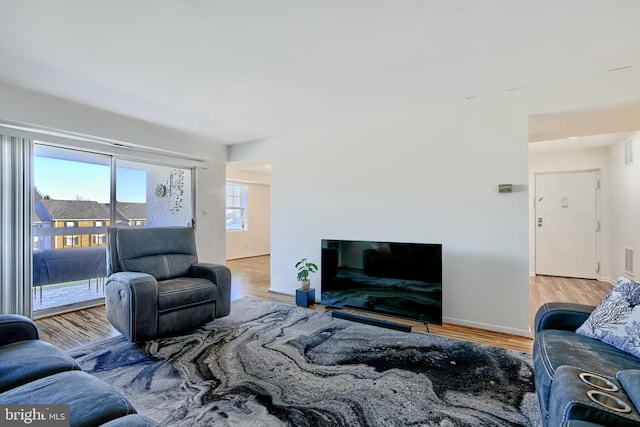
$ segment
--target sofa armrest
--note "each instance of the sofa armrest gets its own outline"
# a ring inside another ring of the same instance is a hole
[[[640,406],[640,370],[634,369],[629,369],[627,370],[619,371],[616,375],[616,377],[622,386],[637,410]]]
[[[34,322],[30,319],[24,316],[13,314],[0,315],[0,345],[4,345],[19,341],[40,339],[39,332]]]
[[[109,276],[105,285],[105,297],[107,308],[107,318],[115,328],[120,331],[132,342],[142,341],[146,339],[157,335],[158,304],[158,283],[154,277],[146,273],[128,271],[115,273]]]
[[[231,273],[229,268],[223,265],[207,263],[196,263],[191,266],[191,274],[193,277],[204,278],[208,279],[215,283],[217,287],[216,312],[215,315],[216,318],[227,316],[230,312],[231,294]]]
[[[535,333],[547,329],[574,331],[585,322],[591,313],[597,307],[593,306],[574,303],[558,302],[544,303],[538,310],[535,317]]]

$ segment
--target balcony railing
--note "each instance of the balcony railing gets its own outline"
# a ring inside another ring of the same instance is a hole
[[[51,247],[56,236],[77,235],[84,236],[88,235],[90,239],[81,239],[89,244],[93,243],[92,235],[98,235],[106,233],[106,227],[44,228],[34,227],[33,232],[34,237],[50,243],[42,249],[34,249],[33,254],[33,267],[34,311],[93,300],[104,296],[103,291],[104,282],[106,275],[106,246],[102,244],[98,246],[82,246],[58,249]],[[92,292],[92,284],[96,285]]]
[[[90,306],[102,304],[104,296],[104,290],[105,278],[49,285],[45,285],[34,289],[32,297],[32,305],[34,313],[39,317]]]

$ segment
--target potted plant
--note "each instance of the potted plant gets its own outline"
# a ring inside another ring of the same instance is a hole
[[[303,258],[298,262],[296,263],[295,267],[297,270],[297,279],[300,283],[302,289],[307,290],[310,288],[309,274],[314,273],[318,270],[318,266],[314,263],[308,261],[307,258]]]

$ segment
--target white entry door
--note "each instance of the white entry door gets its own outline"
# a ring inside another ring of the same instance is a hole
[[[597,206],[598,174],[594,171],[581,172],[536,174],[535,181],[536,188],[535,204],[536,274],[593,279],[597,278],[597,237],[598,229]]]

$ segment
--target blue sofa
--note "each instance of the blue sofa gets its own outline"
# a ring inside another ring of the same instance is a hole
[[[596,307],[578,304],[554,302],[545,304],[537,311],[535,319],[535,335],[533,354],[536,390],[542,414],[543,427],[554,427],[566,425],[640,426],[640,378],[640,359],[599,340],[581,335],[575,332],[585,321]],[[615,409],[610,409],[588,397],[589,392],[596,398],[601,397],[608,405],[619,406]]]
[[[0,315],[0,404],[33,405],[69,405],[69,423],[70,427],[99,426],[116,427],[121,426],[142,427],[159,426],[155,422],[138,414],[131,404],[120,394],[108,384],[81,370],[75,360],[54,346],[40,339],[37,327],[29,318],[16,315]]]

